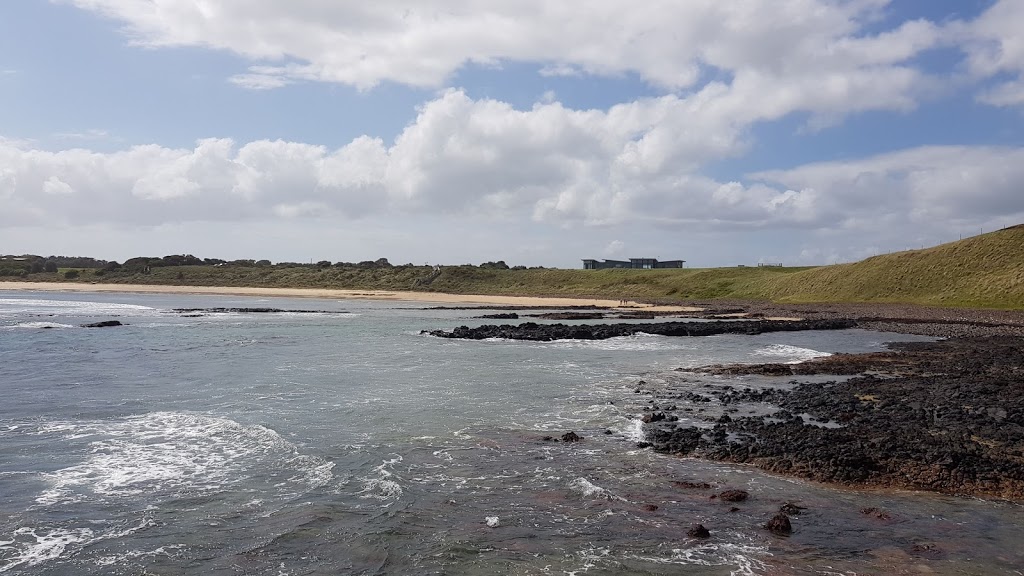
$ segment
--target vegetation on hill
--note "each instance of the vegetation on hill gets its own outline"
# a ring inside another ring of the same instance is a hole
[[[55,257],[0,257],[0,276],[33,281],[67,281],[163,285],[286,287],[400,291],[410,290],[465,294],[623,298],[665,302],[717,299],[754,299],[781,302],[868,302],[907,303],[940,306],[993,308],[1024,308],[1024,227],[1014,227],[931,248],[877,256],[857,263],[805,268],[756,267],[638,270],[579,270],[509,267],[503,262],[490,262],[477,266],[394,266],[385,259],[355,263],[272,263],[268,261],[200,259],[190,255],[130,259],[124,263],[91,261],[92,266],[55,269]]]

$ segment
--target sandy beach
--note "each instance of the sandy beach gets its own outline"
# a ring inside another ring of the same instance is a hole
[[[555,298],[511,296],[450,294],[427,292],[285,288],[147,285],[127,284],[101,284],[26,282],[0,282],[0,290],[17,291],[137,293],[233,295],[264,297],[291,297],[325,299],[357,299],[420,302],[453,305],[538,306],[557,308],[575,306],[592,306],[661,312],[698,312],[701,308],[681,306],[658,306],[630,301],[625,303],[615,300],[576,298]]]

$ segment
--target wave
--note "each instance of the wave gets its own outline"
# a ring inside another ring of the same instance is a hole
[[[5,572],[18,567],[30,567],[58,557],[69,547],[82,544],[93,540],[93,531],[88,528],[43,530],[38,528],[24,527],[16,529],[11,540],[0,541],[0,551],[8,552],[3,560],[7,562],[0,567],[0,572]]]
[[[401,497],[403,493],[403,488],[395,479],[394,473],[389,469],[404,459],[396,454],[392,459],[386,460],[374,469],[377,476],[362,478],[363,489],[358,494],[363,498],[390,502],[384,506],[389,506],[394,501]]]
[[[767,546],[741,542],[704,543],[691,548],[673,548],[668,556],[627,555],[628,558],[664,565],[684,565],[714,567],[732,567],[730,574],[734,576],[753,576],[764,572],[769,567],[760,559],[769,554]],[[730,534],[728,540],[748,539],[738,534]]]
[[[560,340],[543,344],[555,348],[600,350],[605,351],[651,351],[674,350],[692,350],[698,347],[691,342],[687,342],[683,339],[643,333],[628,336],[621,336],[600,340]]]
[[[26,568],[35,566],[62,556],[73,555],[90,545],[104,540],[121,539],[155,525],[154,521],[146,516],[136,526],[111,526],[105,529],[102,522],[90,522],[91,527],[22,527],[15,530],[8,540],[0,540],[0,565],[0,574],[16,568]],[[125,553],[124,557],[149,555],[148,553],[136,551]]]
[[[613,494],[606,489],[597,485],[582,477],[579,477],[570,482],[569,486],[572,490],[580,493],[585,497],[593,497],[608,500],[626,501],[625,499]]]
[[[319,458],[299,454],[296,448],[272,430],[262,426],[246,426],[231,420],[198,414],[170,412],[159,412],[119,420],[77,423],[55,422],[44,427],[40,433],[57,432],[65,438],[96,438],[89,443],[89,455],[83,463],[41,475],[49,485],[36,499],[37,505],[50,506],[97,499],[104,500],[144,497],[148,504],[162,499],[215,493],[243,483],[261,483],[270,494],[279,498],[291,497],[327,484],[333,477],[332,464]]]
[[[6,327],[7,328],[43,329],[55,329],[74,328],[77,326],[67,324],[52,322],[23,322],[15,325]]]
[[[78,316],[127,315],[147,315],[159,312],[156,308],[146,306],[120,303],[40,299],[0,298],[0,314],[6,315],[15,314],[54,314]]]
[[[788,364],[795,364],[817,358],[830,356],[833,354],[806,348],[782,344],[776,344],[756,350],[751,354],[758,356],[769,357]]]

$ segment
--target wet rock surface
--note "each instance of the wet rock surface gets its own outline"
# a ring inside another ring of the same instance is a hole
[[[856,327],[855,321],[844,319],[825,320],[785,321],[728,321],[706,322],[666,322],[639,324],[622,323],[616,324],[581,325],[523,323],[518,325],[486,325],[474,328],[461,326],[451,331],[437,330],[424,332],[436,337],[477,340],[496,338],[503,339],[535,341],[547,341],[568,339],[587,340],[599,340],[641,333],[668,336],[708,336],[722,334],[742,334],[753,335],[771,332],[811,330],[836,330]]]
[[[108,321],[104,321],[92,323],[84,324],[80,326],[87,328],[96,328],[117,327],[125,325],[119,321],[115,320]]]
[[[894,344],[889,352],[832,356],[794,365],[718,366],[707,370],[718,375],[782,375],[791,380],[791,387],[757,388],[738,385],[739,380],[717,378],[718,384],[685,392],[637,386],[664,413],[686,414],[689,424],[659,420],[645,425],[646,440],[658,451],[754,465],[769,471],[832,483],[918,489],[954,494],[970,494],[1024,500],[1024,338],[1009,335]],[[772,406],[761,414],[740,414],[737,406]],[[812,375],[845,375],[854,377],[830,380]]]
[[[765,528],[772,533],[779,535],[787,536],[792,533],[792,526],[789,517],[785,514],[780,512],[773,517],[766,523]]]
[[[688,530],[687,535],[692,538],[700,538],[702,539],[711,537],[710,531],[706,527],[701,524],[695,524]]]

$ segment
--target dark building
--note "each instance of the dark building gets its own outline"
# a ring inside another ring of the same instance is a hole
[[[627,261],[619,260],[608,260],[600,261],[592,259],[583,259],[584,269],[654,269],[683,268],[685,261],[681,260],[660,261],[653,258],[632,258]]]

